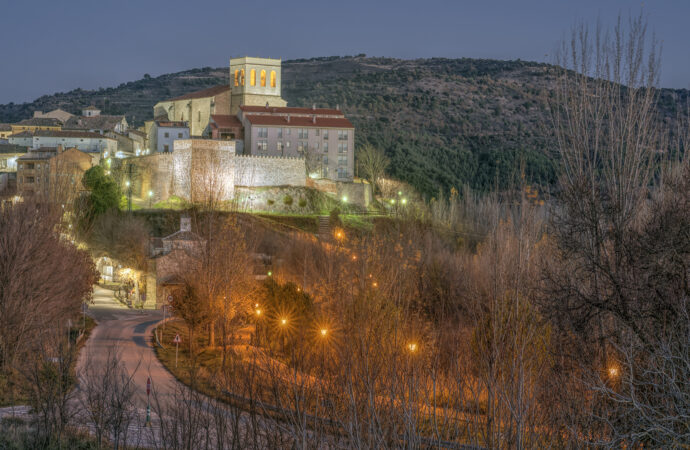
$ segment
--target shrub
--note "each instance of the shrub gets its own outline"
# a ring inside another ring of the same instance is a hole
[[[298,203],[300,207],[304,208],[307,204],[307,203],[306,199],[302,198],[300,198],[299,203]]]
[[[268,205],[270,206],[274,205],[275,201],[271,199],[268,199],[267,202]]]
[[[292,205],[293,201],[293,199],[290,195],[286,195],[283,199],[283,203],[288,206]]]

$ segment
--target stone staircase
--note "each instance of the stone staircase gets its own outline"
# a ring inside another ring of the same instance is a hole
[[[330,216],[318,216],[318,235],[320,239],[329,239],[331,234],[330,223]]]

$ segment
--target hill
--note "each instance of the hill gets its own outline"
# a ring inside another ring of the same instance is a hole
[[[390,175],[411,184],[427,196],[466,184],[478,190],[507,187],[518,177],[523,166],[527,182],[549,187],[555,180],[553,146],[550,140],[548,102],[554,82],[555,67],[531,62],[470,59],[431,59],[403,60],[387,58],[370,58],[360,55],[353,57],[327,57],[283,62],[283,96],[291,106],[340,106],[356,126],[357,145],[368,142],[384,148],[391,159]],[[12,122],[31,117],[34,110],[50,110],[58,107],[74,113],[90,103],[102,107],[104,114],[126,114],[129,122],[138,125],[151,118],[153,105],[160,100],[228,82],[228,69],[207,67],[154,77],[146,76],[140,80],[91,91],[80,89],[41,97],[30,103],[0,105],[0,122]],[[659,104],[660,114],[664,120],[675,121],[680,105],[685,105],[690,97],[690,90],[661,89]]]

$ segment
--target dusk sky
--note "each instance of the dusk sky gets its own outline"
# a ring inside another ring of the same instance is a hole
[[[594,24],[598,16],[610,25],[619,12],[637,14],[643,4],[639,1],[609,0],[533,0],[527,1],[505,0],[425,0],[273,1],[147,0],[110,2],[77,0],[49,1],[3,0],[1,4],[0,40],[3,44],[0,80],[0,103],[31,101],[39,96],[79,88],[89,89],[112,86],[139,79],[146,73],[153,76],[203,66],[221,67],[228,65],[229,58],[244,55],[289,59],[365,53],[369,56],[384,56],[404,58],[437,57],[460,57],[533,60],[551,62],[550,54],[557,43],[579,19]],[[644,3],[650,26],[663,44],[662,87],[690,88],[690,0],[656,0]]]

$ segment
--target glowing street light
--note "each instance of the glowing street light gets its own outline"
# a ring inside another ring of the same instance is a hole
[[[151,197],[153,196],[153,191],[149,190],[148,192],[148,196]]]
[[[418,347],[416,343],[409,343],[407,347],[408,349],[411,353],[415,353],[417,351]]]
[[[287,320],[286,318],[282,318],[281,321],[280,320],[282,326],[288,325],[287,324]]]
[[[619,369],[617,367],[611,366],[613,367],[609,367],[608,371],[609,375],[611,378],[615,378],[618,377],[619,373]]]
[[[342,202],[345,203],[349,202],[348,201],[348,197],[347,196],[343,196],[342,198]]]
[[[130,187],[130,182],[128,179],[125,183],[126,187]]]
[[[401,201],[404,206],[407,202],[407,199],[405,198],[404,197]]]
[[[263,313],[262,312],[260,308],[259,310],[257,307],[256,311],[256,315],[259,316]]]
[[[268,271],[267,274],[267,276],[271,277],[272,275],[272,271]]]
[[[325,338],[327,336],[328,332],[329,331],[325,328],[321,328],[323,329],[320,329],[320,333],[323,338]]]

